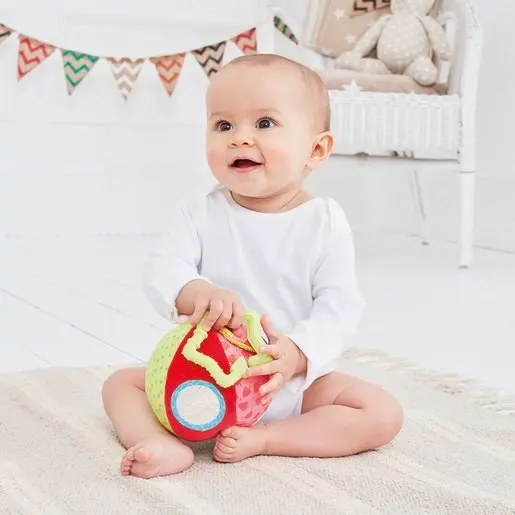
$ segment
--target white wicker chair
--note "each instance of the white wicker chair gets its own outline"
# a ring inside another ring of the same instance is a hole
[[[461,207],[460,251],[459,266],[466,268],[472,263],[473,253],[474,204],[475,192],[475,122],[476,98],[482,41],[482,32],[471,0],[443,0],[438,17],[445,26],[453,47],[453,59],[450,70],[448,94],[443,96],[399,93],[380,93],[364,92],[354,88],[330,91],[333,118],[332,127],[335,136],[335,154],[347,156],[363,155],[365,160],[380,159],[393,159],[410,167],[413,173],[415,199],[421,219],[421,234],[423,242],[427,244],[429,240],[418,172],[423,168],[446,167],[460,172]],[[305,47],[300,47],[301,61],[313,68],[331,67],[331,61]],[[266,42],[261,47],[261,51],[271,51]],[[298,27],[291,27],[296,31],[302,36],[302,30]]]

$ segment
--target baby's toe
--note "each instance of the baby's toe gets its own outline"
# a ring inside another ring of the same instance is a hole
[[[227,445],[226,443],[222,442],[218,442],[215,448],[217,452],[226,453],[233,453],[234,451],[234,445]]]
[[[135,455],[136,447],[130,447],[126,452],[124,456],[124,460],[133,461],[135,460]]]
[[[222,462],[226,462],[230,460],[233,455],[232,451],[227,452],[219,449],[215,449],[213,455],[213,456],[216,461]]]
[[[228,428],[221,431],[220,434],[222,436],[225,438],[229,438],[234,439],[236,435],[236,429],[233,425],[233,427]]]
[[[150,458],[152,453],[147,450],[148,449],[142,448],[137,448],[134,452],[134,457],[136,461],[141,462],[147,462]]]

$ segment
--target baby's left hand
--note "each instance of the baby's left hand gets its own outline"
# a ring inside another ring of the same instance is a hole
[[[263,375],[270,375],[271,379],[258,390],[261,397],[261,405],[269,404],[286,383],[290,379],[304,368],[303,364],[306,359],[304,355],[294,342],[287,337],[276,332],[271,326],[268,319],[265,315],[262,319],[262,326],[265,333],[270,341],[270,345],[265,345],[259,350],[263,353],[272,356],[273,361],[262,365],[250,368],[247,372],[247,377]]]

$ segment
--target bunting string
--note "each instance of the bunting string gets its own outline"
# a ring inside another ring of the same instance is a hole
[[[18,34],[17,78],[18,82],[39,66],[57,50],[61,52],[66,89],[69,95],[73,94],[77,88],[89,74],[100,59],[106,60],[110,65],[117,87],[124,100],[128,100],[142,69],[144,62],[148,60],[156,69],[158,78],[162,84],[167,95],[171,97],[177,85],[187,54],[191,54],[202,68],[208,79],[218,72],[221,68],[228,42],[233,43],[244,55],[250,55],[258,52],[257,32],[255,26],[226,40],[199,48],[175,54],[150,57],[148,59],[124,57],[120,58],[95,56],[73,50],[56,47],[47,42],[43,42],[24,34]],[[294,43],[298,45],[298,40],[285,22],[276,15],[273,22],[277,30]],[[0,23],[0,45],[17,31]]]

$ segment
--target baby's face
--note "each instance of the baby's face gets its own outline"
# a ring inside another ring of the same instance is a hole
[[[307,165],[316,136],[311,107],[306,105],[307,96],[299,77],[294,73],[279,66],[262,67],[236,66],[221,71],[212,80],[207,97],[207,158],[212,172],[218,181],[234,193],[245,197],[264,198],[278,194],[302,183],[307,171]]]

